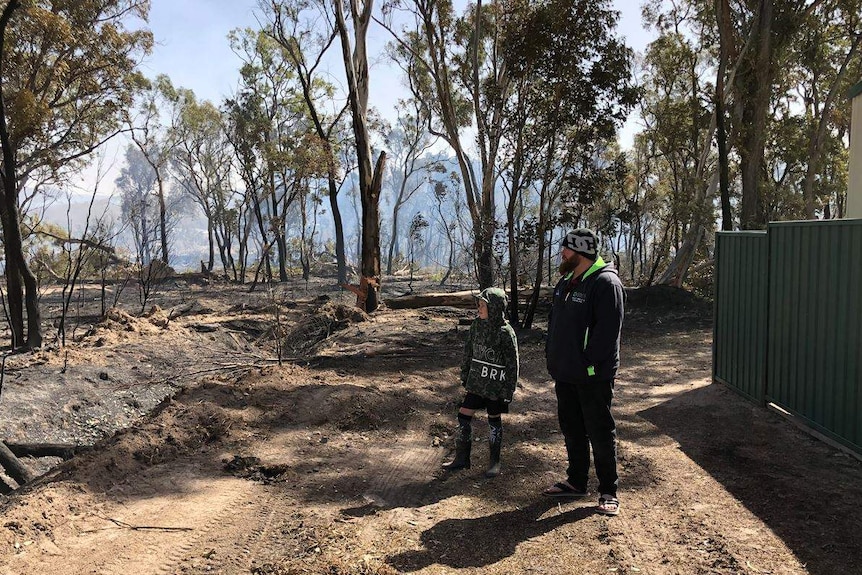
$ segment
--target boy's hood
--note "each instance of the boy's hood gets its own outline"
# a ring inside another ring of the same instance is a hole
[[[507,303],[507,297],[505,291],[499,288],[487,288],[478,295],[478,298],[486,302],[488,309],[488,321],[493,324],[498,325],[505,323],[505,318]]]

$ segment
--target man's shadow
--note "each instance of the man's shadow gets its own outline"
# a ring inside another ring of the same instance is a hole
[[[581,506],[557,511],[558,500],[546,498],[523,508],[472,519],[448,519],[441,521],[422,533],[420,540],[424,546],[424,550],[404,552],[388,558],[387,562],[401,572],[417,571],[434,564],[441,564],[456,568],[474,568],[493,564],[514,554],[518,545],[527,540],[544,534],[562,525],[575,522],[594,514],[595,506]]]

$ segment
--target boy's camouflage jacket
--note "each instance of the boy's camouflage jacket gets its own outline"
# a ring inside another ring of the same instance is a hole
[[[501,288],[487,288],[477,296],[488,304],[488,320],[476,319],[472,323],[465,347],[464,358],[461,369],[461,382],[467,391],[486,398],[511,401],[517,384],[519,369],[518,344],[515,332],[505,318],[506,294]]]

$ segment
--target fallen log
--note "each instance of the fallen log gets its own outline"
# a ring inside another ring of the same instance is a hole
[[[11,452],[19,458],[28,456],[37,457],[59,457],[65,460],[70,459],[85,449],[81,446],[70,444],[38,443],[14,443],[4,442]]]
[[[15,455],[3,442],[0,442],[0,463],[6,471],[9,476],[21,486],[33,480],[35,476]]]
[[[385,303],[391,309],[415,309],[424,307],[441,306],[464,308],[476,308],[476,296],[480,292],[476,290],[471,291],[466,291],[446,293],[437,293],[417,294],[402,296],[395,298],[387,299]]]
[[[474,290],[444,293],[432,293],[407,295],[385,300],[387,307],[391,309],[412,309],[443,306],[470,309],[476,308],[476,297],[479,293],[478,289]],[[528,300],[532,297],[533,289],[526,289],[518,292],[519,300]],[[552,291],[550,287],[540,288],[540,298],[550,298]]]

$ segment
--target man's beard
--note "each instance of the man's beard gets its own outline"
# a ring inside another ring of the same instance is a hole
[[[574,255],[567,259],[562,259],[559,268],[559,273],[562,275],[566,275],[574,271],[578,264],[578,256]]]

